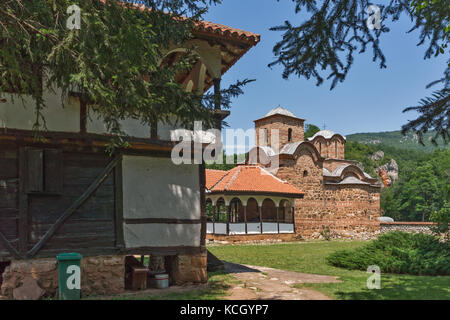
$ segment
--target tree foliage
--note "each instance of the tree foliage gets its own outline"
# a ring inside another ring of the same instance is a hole
[[[438,211],[434,211],[430,216],[430,220],[436,223],[435,231],[438,235],[439,234],[443,233],[447,235],[447,239],[448,238],[450,237],[449,231],[450,215],[450,203],[446,200],[443,207]]]
[[[368,49],[372,49],[373,61],[379,63],[380,68],[386,68],[386,60],[381,47],[381,40],[383,35],[391,30],[384,24],[389,20],[393,22],[399,20],[400,15],[404,14],[411,20],[412,26],[411,31],[416,30],[420,32],[418,45],[426,45],[424,59],[445,53],[449,41],[450,23],[450,12],[447,0],[389,0],[386,4],[380,3],[375,3],[380,9],[380,28],[371,30],[366,23],[369,16],[366,10],[372,4],[367,0],[292,0],[295,4],[295,12],[307,11],[308,19],[297,26],[286,20],[283,25],[271,28],[271,30],[284,32],[281,40],[272,48],[276,58],[269,66],[280,64],[284,69],[282,76],[287,79],[292,75],[308,79],[312,78],[316,79],[318,85],[322,84],[325,78],[331,80],[331,90],[339,83],[344,81],[354,61],[355,53],[363,53]],[[450,66],[444,73],[443,78],[437,80],[430,85],[438,83],[443,85],[442,89],[436,91],[431,98],[423,99],[420,106],[406,108],[403,112],[417,111],[422,115],[418,118],[402,127],[403,131],[414,130],[422,139],[422,134],[430,130],[436,130],[435,143],[437,136],[441,136],[447,143],[449,139],[449,114]]]
[[[306,129],[304,134],[304,138],[306,139],[311,137],[315,135],[314,134],[320,131],[320,128],[317,126],[313,124],[307,124],[305,129]]]
[[[450,150],[439,150],[427,155],[426,158],[418,161],[405,162],[400,170],[399,180],[392,186],[388,189],[383,190],[381,197],[381,207],[386,215],[398,220],[405,221],[433,221],[433,217],[437,216],[435,212],[441,212],[450,198]]]
[[[327,257],[327,262],[334,266],[340,267],[352,270],[367,270],[368,265],[378,265],[383,273],[392,273],[422,275],[450,275],[450,242],[441,242],[438,237],[421,233],[410,233],[394,231],[379,236],[378,239],[372,241],[362,247],[351,250],[341,250],[333,253]]]
[[[20,98],[19,92],[30,94],[36,103],[36,118],[34,129],[38,131],[46,129],[43,111],[46,106],[42,95],[45,90],[61,89],[64,95],[73,90],[80,92],[83,99],[93,106],[107,126],[109,132],[122,135],[120,120],[128,118],[139,119],[142,123],[150,125],[158,120],[168,122],[175,117],[180,124],[192,124],[194,120],[202,120],[205,126],[214,126],[212,111],[215,99],[214,94],[199,95],[187,92],[174,80],[175,75],[191,68],[196,58],[192,52],[170,65],[160,65],[164,53],[171,44],[185,45],[192,36],[192,25],[206,12],[208,5],[220,3],[220,0],[153,0],[131,1],[145,5],[145,10],[135,4],[116,0],[80,0],[75,3],[81,8],[81,29],[70,30],[65,26],[69,15],[66,10],[74,2],[70,0],[5,0],[0,3],[0,93],[14,93]],[[241,88],[250,81],[245,79],[222,91],[222,108],[230,107],[231,98],[242,93]]]
[[[376,169],[394,159],[398,165],[399,172],[397,181],[388,188],[382,189],[380,205],[384,215],[391,217],[397,221],[433,221],[432,217],[443,208],[450,198],[450,149],[442,150],[438,149],[429,153],[413,150],[405,150],[381,144],[374,145],[348,141],[345,148],[345,158],[358,161],[363,166],[364,170],[372,176],[377,177]],[[384,157],[377,160],[370,159],[372,155],[381,149],[384,153]]]

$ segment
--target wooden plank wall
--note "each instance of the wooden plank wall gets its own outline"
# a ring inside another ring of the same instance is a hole
[[[115,216],[115,193],[114,174],[110,174],[105,181],[85,204],[77,210],[34,257],[53,257],[59,253],[76,251],[84,255],[111,254],[116,253]],[[56,221],[66,209],[72,205],[98,176],[111,160],[104,152],[94,153],[82,153],[74,151],[64,151],[62,155],[62,178],[63,188],[60,194],[44,193],[29,193],[27,197],[26,250],[30,250]],[[12,145],[0,145],[0,229],[18,251],[19,244],[19,147]],[[0,260],[8,260],[12,256],[0,245]],[[51,172],[45,172],[48,176]]]
[[[13,247],[17,250],[19,250],[19,233],[18,229],[19,209],[18,210],[19,202],[18,195],[19,188],[18,155],[18,150],[14,144],[4,143],[0,145],[0,232],[2,232],[10,242]],[[4,246],[0,243],[0,262],[5,258],[11,256]]]
[[[110,175],[90,199],[67,220],[37,255],[37,257],[52,256],[61,252],[76,251],[86,255],[102,253],[107,254],[115,251],[115,229],[114,225],[115,213],[114,180],[114,175]],[[31,226],[28,249],[31,249],[54,223],[62,213],[76,201],[103,170],[111,159],[103,154],[88,154],[63,152],[63,191],[61,196],[45,195],[29,195],[29,204],[28,208]]]

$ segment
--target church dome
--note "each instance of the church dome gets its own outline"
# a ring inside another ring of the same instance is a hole
[[[330,130],[321,130],[308,139],[310,141],[314,140],[316,137],[321,136],[325,138],[325,139],[329,139],[333,137],[336,133]],[[345,137],[342,138],[346,139]]]
[[[269,111],[265,116],[266,117],[268,117],[277,114],[285,115],[288,116],[297,118],[296,117],[291,111],[290,111],[285,108],[281,107],[277,107]]]

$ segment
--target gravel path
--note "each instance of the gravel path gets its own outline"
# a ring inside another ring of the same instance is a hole
[[[330,300],[329,297],[315,290],[303,288],[301,289],[294,288],[292,285],[306,283],[334,283],[341,282],[337,277],[293,272],[264,267],[260,267],[247,265],[242,265],[225,262],[225,272],[232,274],[237,279],[241,281],[241,284],[234,286],[229,292],[227,299],[232,300]]]

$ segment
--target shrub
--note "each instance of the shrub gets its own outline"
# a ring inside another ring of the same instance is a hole
[[[450,246],[448,242],[440,242],[438,237],[421,233],[410,233],[394,231],[379,236],[377,240],[372,241],[363,247],[352,250],[343,250],[335,252],[327,257],[327,262],[334,266],[347,269],[366,270],[371,265],[378,265],[383,273],[394,273],[420,275],[450,275]]]

